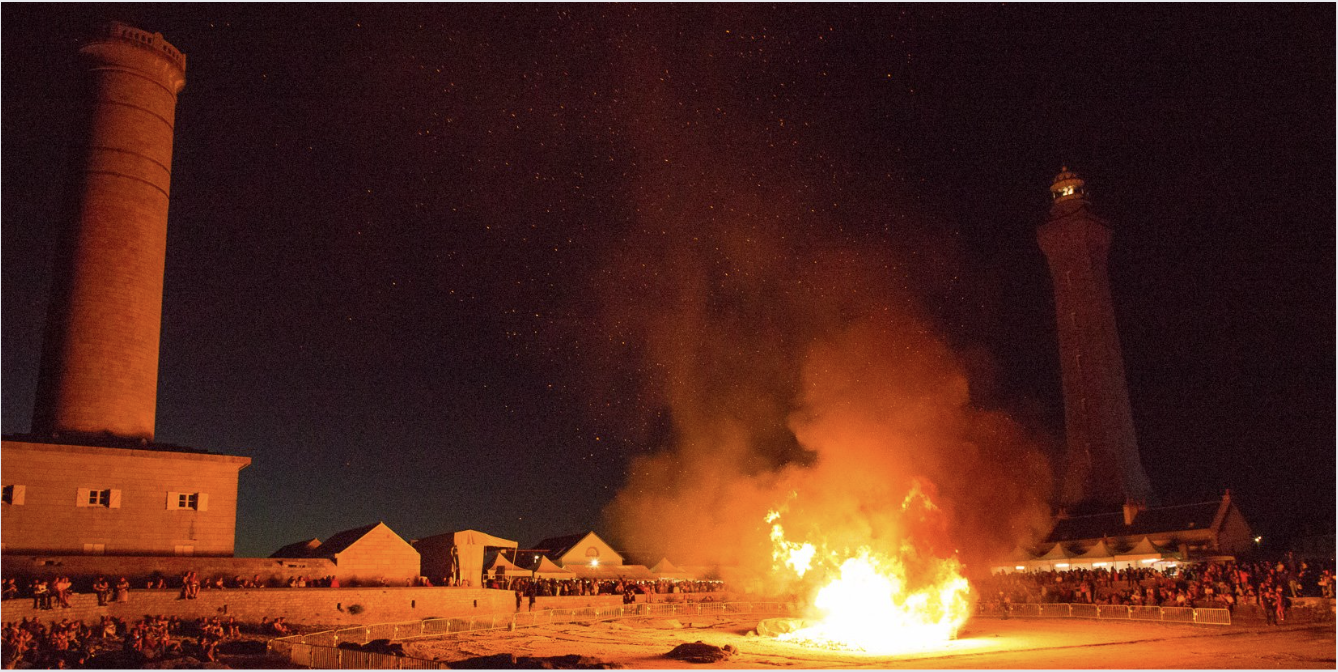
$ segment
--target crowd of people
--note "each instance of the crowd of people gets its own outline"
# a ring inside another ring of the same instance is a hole
[[[1072,603],[1175,607],[1216,607],[1234,610],[1241,605],[1257,605],[1269,623],[1282,622],[1295,597],[1334,597],[1334,568],[1331,560],[1325,567],[1289,554],[1278,560],[1235,563],[1215,562],[1181,564],[1163,569],[1136,567],[1115,570],[1103,568],[1008,573],[998,574],[978,585],[983,604],[1007,605],[1029,603]]]
[[[513,591],[541,597],[562,596],[695,594],[725,591],[724,582],[703,580],[638,580],[550,579],[512,576],[485,580],[483,587]],[[342,587],[339,578],[333,575],[316,578],[296,575],[285,580],[276,578],[264,579],[258,574],[251,578],[236,576],[230,579],[221,575],[202,580],[196,571],[185,571],[173,582],[157,573],[145,582],[144,588],[151,590],[179,590],[178,599],[186,600],[197,599],[202,590],[274,588]],[[33,609],[67,608],[76,584],[69,577],[61,576],[53,579],[35,578],[26,583],[26,591],[22,591],[14,578],[4,578],[3,599],[14,599],[23,596],[33,598]],[[79,591],[96,594],[99,606],[129,601],[131,584],[125,576],[113,583],[105,576],[99,576],[90,583],[79,586]],[[404,581],[405,586],[431,587],[435,584],[425,576]],[[461,585],[448,579],[441,579],[440,586]],[[390,585],[386,580],[375,581],[376,586]]]
[[[147,615],[137,622],[128,623],[116,617],[104,615],[95,626],[67,619],[44,626],[36,617],[5,624],[3,628],[3,662],[5,668],[28,667],[51,669],[138,666],[152,661],[190,656],[202,662],[217,662],[219,643],[242,638],[242,626],[233,617],[184,620],[176,617]],[[292,633],[280,620],[277,629],[272,621],[250,629],[258,634],[273,635]]]
[[[521,576],[492,578],[484,581],[484,588],[505,590],[544,597],[616,595],[636,594],[651,595],[683,593],[688,594],[720,592],[727,590],[723,582],[708,580],[610,580],[534,578]]]

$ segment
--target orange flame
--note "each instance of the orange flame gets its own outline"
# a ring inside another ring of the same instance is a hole
[[[814,592],[805,617],[814,623],[776,638],[812,647],[847,649],[875,653],[891,653],[915,650],[942,644],[954,639],[970,615],[969,586],[955,558],[924,557],[905,539],[895,555],[877,553],[865,544],[852,551],[830,549],[825,542],[795,542],[786,540],[778,511],[768,513],[776,572],[790,571],[800,579],[811,573],[824,583]],[[905,512],[914,499],[931,512],[934,506],[917,486],[911,491],[902,507]]]

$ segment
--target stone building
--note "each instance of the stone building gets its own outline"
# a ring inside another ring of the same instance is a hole
[[[231,556],[234,550],[238,472],[250,463],[249,458],[178,449],[135,449],[8,440],[3,442],[4,505],[0,509],[0,526],[5,553],[57,554]]]
[[[1031,549],[1018,548],[1006,562],[995,563],[994,571],[1019,571],[1115,568],[1213,560],[1229,560],[1250,551],[1254,544],[1250,526],[1227,491],[1220,500],[1172,506],[1145,507],[1129,502],[1120,511],[1074,516],[1061,515],[1045,541]]]
[[[81,163],[75,167],[73,202],[58,249],[30,435],[6,436],[1,444],[4,497],[0,546],[7,553],[227,556],[234,550],[238,474],[251,460],[155,443],[156,393],[176,97],[185,85],[185,56],[161,36],[112,21],[79,48],[87,91],[87,118]]]
[[[421,557],[419,552],[382,521],[339,532],[322,542],[312,539],[286,545],[271,555],[273,559],[334,561],[331,573],[346,585],[375,585],[383,583],[401,585],[417,579],[421,572]],[[320,578],[326,575],[313,573],[308,578]]]

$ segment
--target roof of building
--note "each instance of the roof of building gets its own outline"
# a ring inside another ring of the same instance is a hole
[[[305,558],[312,557],[321,544],[319,538],[312,538],[308,540],[290,543],[280,548],[270,555],[269,558]]]
[[[339,532],[329,538],[316,549],[315,554],[320,556],[331,557],[345,550],[377,527],[383,525],[383,521]]]
[[[545,555],[556,558],[562,556],[593,532],[585,532],[576,534],[547,538],[542,540],[533,546],[534,549],[543,551]]]
[[[160,453],[180,459],[236,463],[243,469],[251,463],[251,457],[224,454],[172,444],[150,442],[106,436],[71,436],[56,438],[31,434],[1,436],[5,450],[28,450],[72,453],[117,454],[139,457],[157,457]]]
[[[1191,504],[1148,508],[1137,513],[1132,525],[1125,525],[1123,511],[1063,518],[1059,519],[1047,539],[1047,543],[1076,541],[1109,537],[1144,536],[1204,529],[1211,529],[1221,505],[1221,500]]]

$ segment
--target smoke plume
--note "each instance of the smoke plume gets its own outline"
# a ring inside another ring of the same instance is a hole
[[[629,187],[634,205],[633,223],[607,253],[596,284],[603,334],[631,385],[605,384],[608,405],[633,407],[625,424],[649,451],[633,458],[625,485],[605,511],[609,530],[625,549],[667,556],[677,564],[709,564],[766,569],[772,561],[766,514],[784,507],[786,531],[893,550],[910,536],[922,552],[959,556],[971,572],[1045,526],[1051,475],[1047,460],[1028,430],[1002,412],[973,406],[968,368],[921,306],[921,296],[959,273],[950,248],[881,182],[785,153],[761,125],[673,113],[686,93],[666,89],[668,66],[646,51],[624,64],[642,112],[629,114],[628,132],[637,150],[638,167]],[[902,506],[917,483],[937,509],[933,517],[906,516]]]

